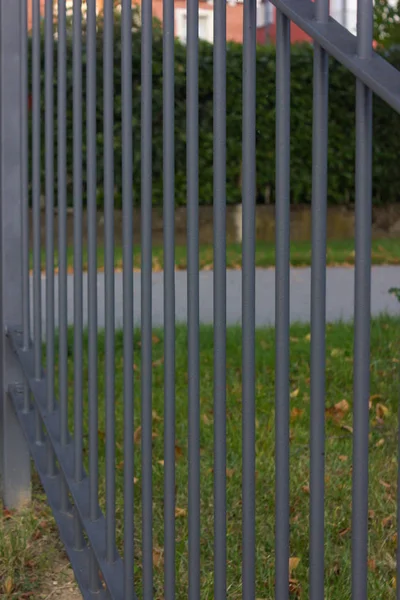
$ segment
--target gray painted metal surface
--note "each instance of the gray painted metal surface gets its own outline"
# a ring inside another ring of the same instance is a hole
[[[276,270],[255,270],[256,94],[256,0],[245,0],[243,28],[243,271],[226,271],[226,2],[214,2],[214,272],[199,272],[198,202],[199,198],[198,3],[187,0],[187,144],[188,272],[175,272],[174,198],[174,0],[163,0],[164,273],[152,273],[151,238],[152,181],[152,1],[142,0],[141,79],[142,103],[141,176],[142,273],[133,273],[132,189],[133,167],[132,118],[132,6],[130,0],[121,0],[123,236],[123,273],[114,273],[114,73],[114,16],[112,0],[105,2],[103,41],[104,104],[103,108],[105,248],[105,273],[97,273],[96,206],[97,137],[96,100],[96,0],[88,0],[86,32],[83,38],[81,0],[73,1],[73,119],[74,275],[67,275],[66,216],[67,83],[66,70],[67,26],[65,1],[57,0],[58,22],[53,21],[54,0],[45,2],[45,45],[41,47],[40,0],[29,0],[32,5],[32,131],[33,277],[29,277],[28,227],[27,8],[26,0],[2,0],[0,7],[0,151],[0,320],[2,331],[0,346],[0,454],[1,494],[6,506],[17,507],[30,500],[30,455],[40,477],[84,598],[136,599],[134,575],[133,335],[134,325],[142,327],[141,415],[142,435],[142,598],[153,599],[152,384],[152,327],[164,327],[164,599],[174,600],[176,592],[175,484],[175,323],[188,323],[188,564],[189,600],[201,600],[200,413],[199,325],[214,324],[214,599],[227,598],[226,481],[226,325],[242,326],[242,565],[242,599],[256,600],[255,516],[255,327],[274,324],[276,341],[275,406],[276,444],[275,599],[289,600],[289,406],[289,326],[294,321],[311,321],[310,599],[318,600],[324,596],[325,322],[354,319],[354,415],[352,527],[352,599],[367,599],[370,315],[399,313],[397,302],[387,291],[400,280],[400,267],[371,267],[372,92],[400,111],[400,73],[372,51],[372,1],[358,0],[358,34],[356,38],[328,16],[328,0],[272,0],[277,10],[276,119]],[[326,268],[328,109],[328,53],[344,65],[356,76],[356,268]],[[290,21],[302,27],[314,40],[312,269],[290,269]],[[115,328],[124,330],[124,560],[116,548],[115,399]],[[97,350],[97,331],[105,329],[106,436],[105,513],[99,508]],[[86,172],[88,207],[88,274],[82,272],[83,92],[87,102]],[[83,466],[83,328],[89,326],[89,360],[88,373],[89,473]],[[46,277],[40,272],[41,120],[45,119]],[[74,326],[74,439],[68,430],[68,325]],[[55,199],[54,130],[54,32],[57,27],[57,195]],[[53,212],[57,201],[59,220],[59,273],[54,275]],[[55,390],[55,327],[59,332],[59,388]],[[87,52],[85,92],[82,74],[83,43]],[[42,339],[47,345],[46,374],[42,365]],[[45,89],[41,90],[41,63],[44,51]],[[45,97],[45,114],[41,115],[41,95]]]

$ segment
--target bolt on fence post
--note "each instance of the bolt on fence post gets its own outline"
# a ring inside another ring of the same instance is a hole
[[[21,123],[22,111],[21,80],[21,36],[28,34],[21,29],[21,5],[25,0],[2,0],[0,7],[0,191],[0,324],[1,330],[0,357],[0,494],[5,505],[10,508],[20,508],[31,500],[30,458],[26,442],[7,394],[8,385],[22,380],[22,373],[7,343],[5,332],[7,326],[22,325],[22,197],[26,198],[27,194],[21,194]]]

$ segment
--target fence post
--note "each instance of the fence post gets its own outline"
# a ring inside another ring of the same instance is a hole
[[[30,459],[27,445],[7,393],[8,386],[12,383],[22,383],[22,373],[6,339],[6,325],[22,325],[22,219],[21,122],[22,118],[21,69],[21,35],[27,35],[21,29],[21,5],[28,0],[1,0],[0,5],[0,328],[0,495],[6,507],[18,509],[30,501],[31,493],[30,468]]]

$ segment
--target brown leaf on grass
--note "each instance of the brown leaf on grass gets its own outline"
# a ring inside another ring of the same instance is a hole
[[[162,567],[164,563],[163,554],[163,549],[162,549],[158,547],[153,547],[152,558],[153,556],[153,565],[156,569]]]
[[[134,484],[138,484],[139,483],[139,479],[136,477],[134,477]]]
[[[206,413],[205,412],[202,416],[202,419],[205,425],[209,425],[213,422],[212,421]]]
[[[181,508],[177,507],[175,509],[175,517],[177,518],[184,517],[187,515],[187,511],[185,508]]]
[[[341,462],[346,462],[348,460],[348,456],[344,455],[339,455],[339,457],[338,457]]]
[[[140,443],[141,439],[141,437],[142,427],[140,426],[135,430],[134,435],[134,443],[136,444]]]
[[[4,590],[7,595],[11,594],[14,588],[14,582],[11,576],[9,576],[5,579],[4,586]]]
[[[390,488],[391,490],[391,484],[388,483],[383,480],[379,480],[380,484],[384,487],[389,490]]]
[[[369,400],[371,403],[376,400],[381,399],[382,399],[382,395],[380,394],[375,394],[370,396]]]
[[[296,557],[290,557],[289,560],[289,570],[290,574],[297,568],[300,562],[300,558]]]
[[[368,511],[368,515],[369,519],[374,519],[375,517],[375,511],[371,509]]]
[[[157,360],[152,363],[152,367],[154,367],[161,366],[164,362],[164,357],[161,358]]]
[[[291,420],[294,420],[303,415],[304,411],[304,409],[301,409],[297,407],[295,407],[291,410],[290,417],[291,415]]]
[[[160,342],[160,338],[153,334],[152,336],[152,340],[153,344],[158,344]]]
[[[353,427],[346,425],[342,425],[341,428],[346,431],[347,431],[352,434],[353,432]]]
[[[376,414],[377,418],[382,419],[388,415],[389,413],[389,409],[384,405],[380,403],[379,402],[376,406]]]
[[[290,395],[291,398],[296,398],[299,394],[299,388],[297,388],[291,392]]]
[[[377,571],[376,570],[376,561],[373,559],[369,559],[368,562],[368,569],[373,572]]]
[[[309,485],[304,485],[306,486],[302,486],[302,491],[307,494],[311,493],[310,492],[310,488]]]
[[[162,420],[162,419],[154,409],[152,412],[152,417],[153,421],[157,422],[161,422]]]
[[[351,527],[346,527],[348,528],[345,528],[339,531],[339,536],[342,537],[343,537],[349,533],[351,529],[349,528]]]
[[[158,463],[159,464],[162,466],[164,466],[164,460],[159,460]]]
[[[178,460],[184,456],[184,453],[181,447],[177,444],[175,444],[175,460]]]
[[[393,524],[393,517],[391,516],[389,516],[382,519],[381,523],[383,528],[391,528]]]
[[[334,407],[335,411],[337,412],[346,413],[349,411],[350,407],[348,402],[346,399],[342,399],[342,400],[335,404]]]
[[[232,469],[227,468],[226,471],[226,475],[228,478],[232,478],[235,472],[235,471],[236,470]]]
[[[5,520],[8,520],[12,518],[12,512],[9,510],[5,508],[4,508],[2,513]]]
[[[385,442],[384,438],[381,438],[377,443],[376,441],[375,447],[381,447],[383,446]]]
[[[134,363],[133,366],[133,370],[136,372],[140,372],[140,370],[138,366]]]
[[[289,592],[291,597],[300,598],[301,589],[300,584],[296,579],[290,578],[289,579]]]

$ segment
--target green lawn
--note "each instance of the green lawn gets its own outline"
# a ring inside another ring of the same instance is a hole
[[[373,241],[372,260],[373,264],[400,264],[400,239],[383,239]],[[327,251],[327,264],[332,265],[354,264],[354,240],[328,242]],[[291,265],[296,266],[307,266],[311,264],[311,242],[297,242],[291,244]],[[258,242],[256,246],[256,267],[272,267],[275,263],[275,244]],[[241,268],[242,248],[240,244],[228,244],[226,253],[227,267],[232,269]],[[211,269],[213,265],[213,245],[201,245],[199,252],[200,269]],[[175,250],[175,261],[177,269],[187,269],[187,246],[177,246]],[[163,269],[163,247],[156,244],[153,248],[153,270],[158,271]],[[121,269],[123,264],[122,255],[122,247],[118,246],[115,249],[115,265],[117,269]],[[135,269],[140,269],[141,261],[140,246],[136,246],[134,250],[134,263]],[[104,268],[104,248],[99,246],[98,255],[98,267],[100,271]],[[68,248],[68,270],[73,271],[73,248]],[[85,248],[83,260],[85,269],[87,269],[87,253]],[[42,260],[42,267],[45,268],[45,254],[43,251]],[[58,259],[56,255],[55,260],[56,268]]]
[[[383,318],[372,321],[370,440],[369,598],[377,600],[396,598],[394,585],[396,536],[397,406],[399,398],[399,319]],[[349,325],[327,325],[326,412],[326,600],[342,600],[350,597],[351,554],[352,380],[353,327]],[[309,487],[310,365],[310,339],[308,326],[293,326],[291,330],[291,445],[291,557],[300,559],[291,576],[292,598],[308,599]],[[257,599],[273,600],[274,590],[274,331],[265,329],[257,331],[256,342],[256,489]],[[227,570],[229,598],[239,600],[241,592],[241,333],[239,327],[227,330],[227,489],[228,565]],[[201,497],[202,525],[201,564],[202,598],[213,598],[213,516],[212,497],[213,475],[213,333],[211,327],[201,328]],[[187,465],[187,387],[188,383],[187,344],[187,329],[179,326],[176,331],[176,505],[178,509],[176,523],[177,545],[177,600],[187,599]],[[155,600],[163,597],[163,332],[155,331],[153,337],[153,404],[154,566]],[[123,335],[116,334],[116,466],[118,541],[121,551],[123,535]],[[105,488],[104,336],[99,337],[99,435],[101,502],[103,509]],[[138,597],[141,598],[141,488],[140,443],[135,444],[136,490],[135,494],[136,560],[135,569]],[[135,430],[140,424],[140,333],[136,332],[133,370],[135,379]],[[2,546],[0,525],[0,574],[12,572],[22,585],[26,578],[23,574],[27,567],[22,555],[16,556],[13,567],[9,558],[1,558]],[[73,403],[73,332],[69,334],[69,388],[71,427]],[[87,382],[87,360],[85,356],[84,377]],[[85,457],[87,461],[87,434],[85,430]]]

